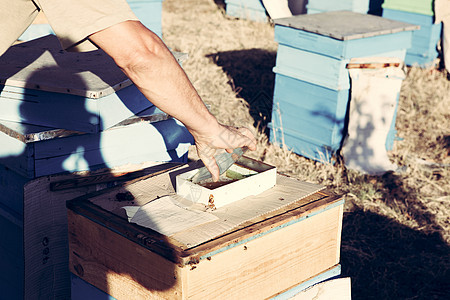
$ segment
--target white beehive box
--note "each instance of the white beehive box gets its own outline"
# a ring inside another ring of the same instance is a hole
[[[241,157],[235,164],[231,166],[229,170],[221,176],[218,183],[208,182],[192,183],[192,177],[199,171],[197,169],[186,172],[176,176],[176,191],[178,195],[186,199],[195,203],[200,203],[214,209],[244,198],[250,196],[257,195],[275,186],[276,182],[276,167],[245,157]]]

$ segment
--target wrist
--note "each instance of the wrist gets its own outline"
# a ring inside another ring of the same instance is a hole
[[[187,128],[193,136],[196,142],[201,141],[203,142],[219,133],[221,128],[221,124],[217,121],[216,117],[208,112],[208,116],[200,120],[198,120],[191,126],[186,126]]]

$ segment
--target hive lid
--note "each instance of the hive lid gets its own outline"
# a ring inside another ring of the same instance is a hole
[[[306,31],[334,38],[340,40],[348,40],[364,38],[381,35],[390,34],[398,32],[416,30],[420,28],[419,26],[402,22],[387,19],[382,17],[348,11],[333,11],[322,13],[305,15],[301,15],[285,18],[275,19],[276,24]]]
[[[0,84],[18,87],[70,94],[92,98],[100,98],[132,84],[131,82],[108,55],[101,50],[80,53],[76,53],[63,51],[55,35],[48,35],[47,36],[12,46],[5,54],[0,57]]]

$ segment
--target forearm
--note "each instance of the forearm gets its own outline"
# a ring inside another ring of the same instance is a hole
[[[116,63],[150,101],[158,107],[183,123],[191,133],[195,140],[198,154],[212,175],[214,180],[218,180],[219,174],[219,169],[214,158],[215,153],[217,149],[225,149],[230,152],[235,148],[245,146],[252,150],[256,149],[256,141],[252,133],[246,128],[236,128],[219,124],[214,116],[210,113],[187,77],[185,73],[176,60],[161,40],[153,33],[144,27],[139,21],[127,21],[101,31],[90,36],[91,41],[101,48],[114,59]]]
[[[214,116],[209,112],[179,64],[167,48],[157,36],[144,28],[137,22],[125,22],[128,24],[119,24],[105,32],[91,36],[91,40],[111,56],[117,64],[149,100],[159,108],[180,121],[195,135],[200,135],[219,126]],[[129,32],[135,35],[130,36]]]
[[[150,61],[146,63],[142,63],[137,67],[132,66],[122,69],[125,73],[148,99],[162,110],[169,114],[183,123],[189,130],[197,132],[217,123],[215,117],[210,113],[187,77],[185,73],[168,49],[164,45],[160,45],[161,48],[156,53],[147,54]]]

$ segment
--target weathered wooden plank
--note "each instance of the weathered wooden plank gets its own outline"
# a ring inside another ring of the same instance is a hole
[[[346,58],[370,56],[378,55],[380,53],[388,52],[400,49],[406,49],[410,47],[411,41],[412,31],[406,31],[383,35],[344,41],[335,39],[328,36],[279,25],[275,25],[275,40],[280,44],[291,46],[300,49],[336,58]]]
[[[50,127],[35,125],[28,124],[24,123],[1,120],[0,127],[0,132],[5,134],[21,142],[26,144],[28,143],[58,138],[81,134],[86,134],[82,132],[62,129],[57,129]]]
[[[417,30],[419,27],[415,25],[386,19],[378,16],[364,14],[348,11],[333,11],[319,14],[307,15],[302,15],[286,18],[277,19],[275,22],[276,24],[306,31],[330,37],[341,41],[365,38],[381,35],[391,34],[404,31]]]
[[[25,299],[36,299],[40,296],[46,299],[68,299],[70,295],[70,281],[68,269],[68,247],[66,201],[119,184],[118,182],[100,183],[93,185],[86,185],[65,190],[51,191],[50,185],[54,182],[59,182],[70,179],[107,174],[121,174],[146,169],[149,175],[153,172],[155,163],[143,163],[135,165],[128,165],[118,168],[101,170],[94,172],[78,172],[71,174],[46,176],[34,179],[24,186],[24,228],[20,235],[24,240],[24,264],[22,256],[18,257],[22,262],[21,274],[26,276],[22,280],[25,286]]]
[[[33,124],[29,124],[21,122],[17,122],[1,120],[0,123],[0,131],[24,143],[29,143],[66,137],[76,135],[87,134],[83,132],[63,129],[58,129],[53,127],[41,126]],[[171,118],[170,116],[163,112],[155,106],[152,106],[122,121],[114,126],[112,127],[117,127],[124,126],[140,122],[152,123],[166,120]]]
[[[188,271],[188,289],[187,294],[194,299],[248,298],[253,297],[259,299],[269,297],[291,286],[325,270],[339,262],[339,257],[336,256],[336,236],[338,229],[338,217],[342,212],[342,206],[338,206],[286,227],[250,241],[242,245],[217,254],[197,265],[195,269]]]
[[[187,264],[190,261],[198,261],[206,259],[216,253],[219,253],[228,249],[244,243],[251,240],[256,236],[261,236],[267,234],[275,228],[292,221],[298,221],[305,216],[310,216],[322,208],[325,203],[332,205],[335,203],[339,203],[340,197],[334,198],[326,192],[318,192],[280,209],[260,216],[256,218],[243,223],[232,230],[204,244],[186,249],[183,253],[184,260]]]
[[[155,253],[144,248],[140,245],[129,241],[126,237],[110,231],[105,227],[69,210],[68,214],[70,255],[69,266],[72,273],[93,284],[98,288],[118,299],[146,299],[150,298],[173,299],[182,299],[182,271],[179,266]],[[159,239],[165,239],[161,235]]]
[[[131,85],[130,81],[109,56],[100,50],[83,53],[64,52],[55,35],[50,35],[12,46],[0,59],[0,84],[7,85],[75,95],[91,98],[105,97],[119,89]]]

